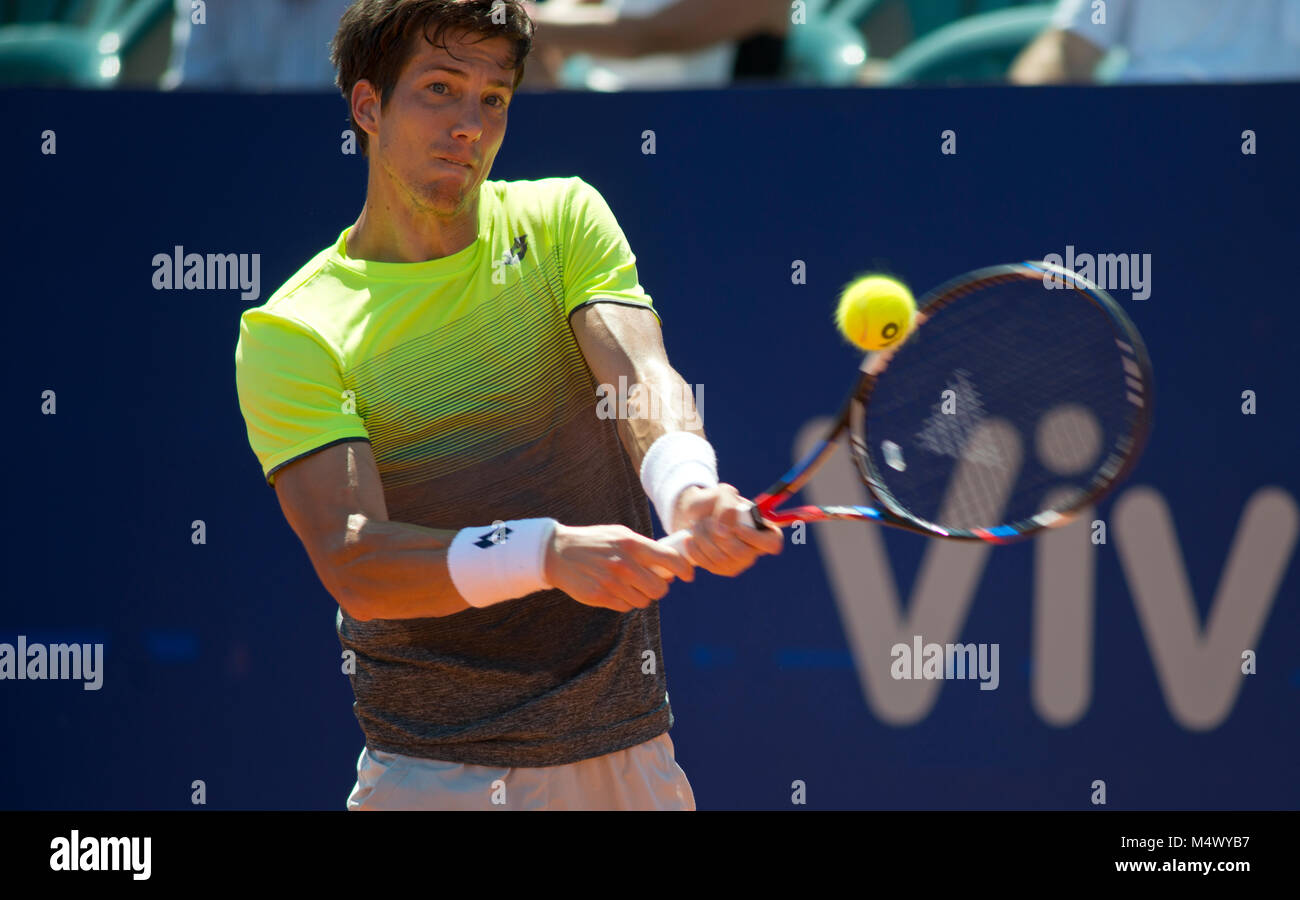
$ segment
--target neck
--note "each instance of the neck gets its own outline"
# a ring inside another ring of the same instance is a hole
[[[414,204],[409,194],[393,190],[391,183],[377,181],[372,173],[365,204],[347,239],[347,253],[350,258],[380,262],[415,263],[450,256],[466,248],[477,238],[479,198],[477,189],[461,209],[449,214]]]

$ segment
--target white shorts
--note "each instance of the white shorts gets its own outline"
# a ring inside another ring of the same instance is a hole
[[[364,748],[357,762],[358,780],[346,803],[349,810],[695,810],[694,794],[684,772],[676,763],[672,741],[666,732],[653,739],[624,750],[561,766],[500,768],[431,760]]]

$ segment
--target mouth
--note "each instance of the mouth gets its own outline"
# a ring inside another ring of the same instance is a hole
[[[438,161],[457,166],[467,169],[471,169],[473,167],[468,163],[446,157],[434,157]]]

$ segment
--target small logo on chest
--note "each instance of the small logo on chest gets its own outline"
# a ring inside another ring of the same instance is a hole
[[[505,284],[505,266],[517,266],[526,256],[528,239],[526,234],[516,237],[510,249],[504,252],[500,258],[493,261],[493,267],[492,282],[498,284]]]

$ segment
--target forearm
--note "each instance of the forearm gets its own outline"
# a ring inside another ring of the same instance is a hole
[[[683,430],[705,438],[703,422],[690,388],[679,373],[668,364],[654,363],[637,372],[634,383],[637,387],[634,396],[629,397],[627,415],[618,419],[620,437],[634,467],[639,471],[646,453],[658,438],[667,433]],[[630,386],[629,395],[634,394]]]
[[[689,386],[669,363],[657,319],[651,310],[612,303],[592,303],[574,313],[570,322],[597,385],[597,417],[614,418],[626,452],[665,528],[671,530],[673,497],[687,484],[717,484],[715,456],[705,437],[701,412]]]
[[[476,526],[459,538],[460,532],[385,521],[362,521],[354,515],[348,554],[327,570],[332,592],[349,615],[358,620],[443,617],[551,588],[561,591],[578,603],[623,612],[646,608],[651,602],[662,598],[674,576],[693,581],[693,567],[683,556],[621,525],[569,527],[556,523],[552,530],[541,518],[515,524],[509,552],[521,551],[515,562],[526,561],[544,547],[542,570],[535,578],[528,565],[513,566],[500,559],[486,570],[467,560],[464,553],[498,553],[498,548],[470,549],[480,532]],[[461,584],[476,600],[472,606],[460,595],[455,584]],[[448,547],[457,573],[454,584],[448,570]],[[490,527],[480,530],[485,536],[492,533]]]
[[[472,608],[457,591],[449,576],[447,550],[458,531],[431,528],[405,523],[375,520],[355,515],[349,523],[342,545],[331,557],[326,585],[340,605],[352,617],[360,620],[425,618],[451,615]]]

